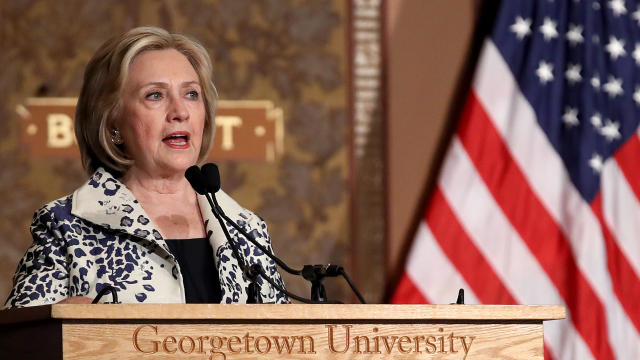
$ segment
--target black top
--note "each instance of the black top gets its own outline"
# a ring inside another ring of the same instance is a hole
[[[219,303],[222,297],[218,273],[214,261],[212,247],[207,238],[193,238],[191,239],[175,239],[165,240],[175,258],[176,258],[182,272],[186,303]]]

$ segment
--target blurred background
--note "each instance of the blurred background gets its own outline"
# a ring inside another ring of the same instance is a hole
[[[400,270],[407,242],[411,239],[416,217],[450,107],[467,56],[475,17],[473,1],[275,0],[114,1],[84,0],[53,1],[12,0],[0,2],[0,199],[0,299],[7,297],[16,265],[31,241],[28,229],[34,211],[47,202],[69,194],[87,179],[76,154],[47,148],[44,137],[29,138],[29,125],[36,122],[38,98],[54,108],[58,98],[73,100],[79,94],[84,67],[98,46],[111,36],[137,26],[152,25],[194,37],[204,44],[214,62],[214,81],[230,115],[237,111],[238,101],[267,101],[281,112],[281,136],[274,155],[245,158],[237,154],[256,145],[248,137],[235,139],[236,153],[222,154],[222,131],[219,127],[213,158],[220,165],[223,188],[241,204],[262,216],[267,221],[275,250],[291,265],[334,263],[343,265],[369,302],[384,302]],[[347,302],[356,301],[342,280],[326,280],[329,296]],[[296,293],[308,295],[308,286],[298,279],[285,278],[288,288]],[[218,114],[225,115],[224,104]]]

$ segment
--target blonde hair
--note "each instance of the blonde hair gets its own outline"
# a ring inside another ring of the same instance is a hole
[[[122,147],[115,144],[110,140],[115,120],[121,115],[121,92],[131,64],[138,55],[145,51],[154,50],[175,49],[184,55],[192,65],[200,81],[205,109],[204,131],[198,161],[203,162],[211,150],[215,134],[215,114],[217,98],[217,92],[212,81],[213,66],[207,52],[199,42],[181,34],[172,34],[163,29],[155,27],[139,27],[130,30],[105,42],[96,52],[86,67],[82,89],[79,96],[74,123],[76,135],[81,154],[83,167],[90,175],[101,166],[117,177],[123,175],[133,164],[133,160],[127,157]]]

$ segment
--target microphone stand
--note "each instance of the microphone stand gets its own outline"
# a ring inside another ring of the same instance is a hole
[[[101,298],[107,293],[111,293],[112,298],[112,302],[104,302],[104,304],[118,304],[122,303],[118,300],[117,291],[114,287],[110,285],[106,285],[106,286],[102,288],[102,289],[93,300],[91,304],[98,304]]]

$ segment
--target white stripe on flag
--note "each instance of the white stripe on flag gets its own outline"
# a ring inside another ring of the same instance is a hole
[[[637,276],[640,276],[640,242],[637,237],[640,236],[640,205],[634,193],[614,158],[611,158],[606,161],[602,171],[601,181],[603,214],[606,222],[609,227],[622,251],[626,253],[626,257],[633,268]]]
[[[478,97],[509,149],[512,155],[530,182],[532,188],[570,241],[578,267],[601,300],[605,308],[609,333],[608,339],[617,358],[622,359],[640,359],[640,349],[636,347],[629,347],[628,337],[636,343],[640,342],[637,331],[627,316],[618,300],[614,295],[606,263],[606,252],[600,226],[589,205],[584,201],[571,182],[560,158],[537,123],[535,115],[530,105],[520,92],[509,68],[492,41],[486,40],[476,72],[473,86]],[[553,178],[547,174],[554,174]]]
[[[432,303],[439,304],[446,304],[455,302],[457,295],[457,290],[461,288],[465,289],[465,304],[479,304],[478,299],[464,279],[460,275],[443,252],[423,220],[421,221],[417,230],[407,262],[407,272],[414,284]]]
[[[461,224],[484,257],[489,262],[517,301],[522,304],[556,304],[565,305],[553,284],[505,216],[476,170],[464,147],[456,135],[447,153],[447,158],[441,172],[439,184],[446,199]],[[555,358],[560,359],[587,359],[592,357],[588,348],[573,326],[570,320],[552,321],[546,328],[550,333],[545,338]]]

